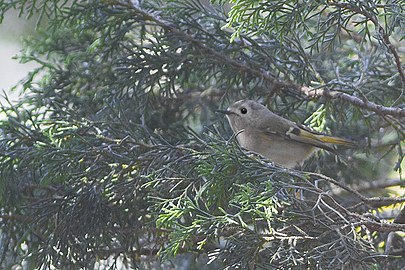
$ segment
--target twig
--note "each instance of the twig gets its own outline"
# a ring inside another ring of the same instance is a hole
[[[401,203],[405,202],[405,198],[401,198],[381,197],[377,197],[369,198],[363,195],[356,190],[341,183],[336,180],[321,174],[315,173],[307,173],[310,175],[316,176],[329,182],[353,194],[366,204],[370,206],[377,207],[387,206],[392,204]]]
[[[368,191],[381,189],[394,186],[403,185],[405,184],[405,181],[400,179],[385,179],[376,181],[369,182],[365,182],[359,185],[357,185],[351,186],[351,188],[358,191],[359,192],[364,192]]]
[[[404,249],[405,243],[403,238],[396,233],[394,232],[390,232],[387,237],[384,254],[391,255],[400,255],[404,256],[405,255],[405,251]]]
[[[379,223],[375,221],[369,220],[365,220],[363,219],[362,221],[350,223],[349,225],[345,225],[345,227],[349,226],[354,227],[365,226],[369,229],[373,231],[383,232],[387,232],[404,231],[405,233],[405,224],[385,223]]]
[[[99,257],[103,258],[107,258],[111,256],[116,254],[127,253],[132,254],[137,257],[144,256],[155,256],[159,252],[159,248],[142,248],[135,250],[128,250],[123,247],[116,247],[118,248],[102,249],[94,250],[94,254],[95,252]]]
[[[296,90],[301,93],[309,97],[326,97],[332,99],[339,99],[343,101],[347,102],[355,106],[372,111],[379,114],[398,116],[405,116],[405,110],[397,107],[389,107],[376,104],[367,100],[363,100],[359,98],[342,92],[334,91],[329,91],[325,89],[315,89],[308,87],[295,85]]]

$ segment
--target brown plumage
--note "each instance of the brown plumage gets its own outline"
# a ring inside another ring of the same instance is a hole
[[[219,111],[225,113],[232,129],[237,135],[237,139],[242,147],[262,155],[278,164],[288,167],[293,167],[302,163],[314,153],[319,148],[334,152],[333,145],[354,146],[353,142],[340,138],[317,133],[302,125],[297,124],[289,120],[275,114],[264,106],[252,100],[242,100],[234,103],[225,111]]]

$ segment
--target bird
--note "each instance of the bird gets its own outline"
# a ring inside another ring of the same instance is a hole
[[[342,145],[348,147],[353,147],[355,143],[350,140],[318,133],[303,125],[293,122],[274,113],[262,104],[252,100],[239,100],[227,108],[227,110],[218,110],[218,112],[225,114],[230,125],[241,147],[253,152],[261,155],[277,164],[290,168],[302,166],[304,161],[308,159],[316,150],[323,149],[335,153],[334,145]]]

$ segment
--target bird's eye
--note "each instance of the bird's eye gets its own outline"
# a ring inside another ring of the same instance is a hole
[[[247,109],[243,107],[243,108],[240,109],[240,110],[242,114],[246,114],[247,113]]]

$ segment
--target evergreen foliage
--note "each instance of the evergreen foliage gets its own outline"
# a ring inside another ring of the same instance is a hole
[[[314,1],[282,0],[272,1],[234,0],[229,11],[226,1],[171,0],[165,1],[143,0],[68,1],[48,0],[8,0],[0,2],[0,20],[9,9],[18,9],[21,16],[38,18],[38,31],[34,37],[27,38],[25,48],[20,57],[21,62],[35,61],[39,66],[19,83],[25,94],[17,103],[2,104],[0,126],[0,268],[5,269],[21,266],[26,269],[119,269],[122,265],[130,269],[182,269],[212,269],[400,269],[405,263],[404,237],[400,232],[405,230],[404,198],[384,188],[403,184],[400,176],[404,158],[405,88],[404,62],[405,44],[405,5],[403,1]],[[355,140],[359,148],[340,151],[338,156],[320,151],[299,170],[284,169],[239,147],[224,118],[214,112],[241,98],[259,100],[277,113],[297,122],[305,122],[316,130]],[[395,170],[399,179],[388,179],[390,170]]]

